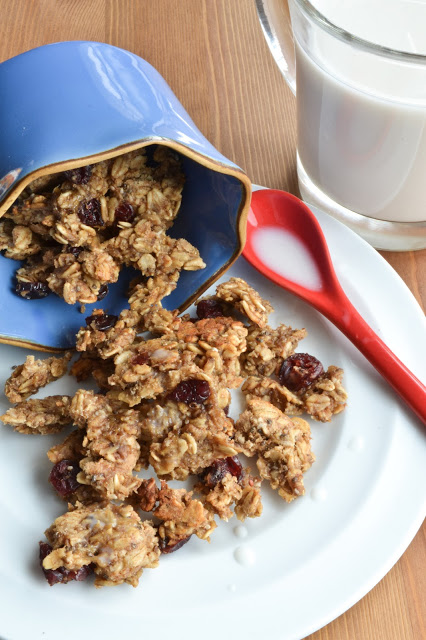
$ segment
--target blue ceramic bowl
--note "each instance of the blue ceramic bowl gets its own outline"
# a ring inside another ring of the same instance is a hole
[[[244,172],[224,157],[203,137],[164,80],[150,64],[132,53],[104,43],[73,41],[47,45],[27,52],[0,64],[0,85],[2,89],[0,108],[0,216],[8,209],[28,183],[41,176],[103,160],[153,143],[165,145],[180,153],[186,178],[180,213],[171,231],[172,235],[184,237],[196,246],[207,265],[203,271],[182,273],[177,289],[163,303],[168,308],[185,308],[231,265],[242,251],[245,238],[245,227],[252,185]],[[0,256],[0,342],[46,350],[55,350],[73,347],[77,330],[83,323],[79,305],[70,306],[54,295],[40,300],[24,300],[13,292],[13,274],[20,263]],[[104,308],[111,313],[118,313],[127,306],[125,279],[129,280],[135,273],[124,272],[103,302],[85,306],[87,316],[95,308]]]

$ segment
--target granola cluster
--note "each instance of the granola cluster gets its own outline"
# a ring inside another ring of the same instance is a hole
[[[166,234],[180,208],[184,178],[178,156],[166,147],[153,145],[118,157],[35,180],[30,184],[0,221],[0,249],[6,257],[25,262],[16,272],[16,292],[24,298],[41,298],[53,292],[70,304],[89,304],[105,297],[110,283],[116,282],[123,266],[135,267],[145,282],[154,276],[163,280],[163,287],[172,291],[182,270],[197,270],[206,267],[197,249],[184,239],[173,239]],[[149,295],[149,286],[145,284],[138,292],[138,304],[152,305]]]
[[[307,414],[315,420],[326,421],[344,409],[347,395],[342,385],[342,370],[332,365],[326,372],[315,357],[295,352],[306,331],[282,325],[273,329],[267,324],[272,308],[249,284],[236,277],[218,286],[215,295],[198,301],[196,318],[162,310],[161,300],[169,289],[162,274],[153,274],[149,284],[136,285],[130,308],[117,317],[96,310],[78,333],[76,345],[78,356],[69,369],[78,381],[94,380],[100,391],[80,389],[72,396],[50,396],[40,399],[29,397],[50,381],[64,375],[69,365],[70,354],[38,361],[30,357],[14,370],[4,389],[13,405],[0,419],[22,433],[55,433],[67,426],[71,427],[64,441],[52,447],[47,454],[53,465],[49,480],[59,496],[68,502],[68,510],[46,530],[47,542],[40,543],[41,565],[50,584],[84,579],[93,570],[97,587],[127,582],[135,587],[144,568],[156,567],[161,556],[177,550],[193,536],[209,541],[219,519],[258,517],[262,512],[260,485],[266,481],[287,503],[304,494],[303,477],[314,461],[309,423],[300,415]],[[240,387],[246,399],[246,407],[236,421],[228,416],[232,390]],[[171,488],[169,481],[192,481],[192,490]],[[240,459],[240,454],[255,460],[256,476]],[[140,335],[141,319],[148,317],[151,334]],[[139,473],[143,468],[151,471],[151,478],[143,479]],[[138,296],[142,287],[153,303],[146,305],[147,295]]]

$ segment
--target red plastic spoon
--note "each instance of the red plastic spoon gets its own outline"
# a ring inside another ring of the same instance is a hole
[[[319,311],[346,335],[416,414],[426,425],[426,388],[394,354],[369,326],[346,296],[336,276],[324,235],[314,215],[301,200],[283,191],[265,189],[253,192],[247,227],[247,240],[243,254],[253,266],[272,281],[301,298]],[[272,241],[282,247],[282,260],[274,264],[266,246]],[[303,274],[298,274],[294,268],[294,258],[286,261],[291,251],[304,261]]]

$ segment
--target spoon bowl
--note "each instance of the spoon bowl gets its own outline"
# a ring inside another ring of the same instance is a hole
[[[337,278],[325,238],[320,226],[314,215],[306,205],[296,197],[283,191],[266,189],[253,192],[247,224],[247,239],[243,254],[250,264],[273,282],[302,299],[320,312],[344,333],[424,423],[426,425],[426,388],[377,335],[357,311],[344,292]],[[272,244],[275,250],[268,250]],[[297,267],[303,263],[303,270]]]

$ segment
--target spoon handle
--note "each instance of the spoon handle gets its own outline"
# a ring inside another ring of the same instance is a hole
[[[343,292],[344,297],[341,301],[341,307],[339,312],[338,305],[333,309],[328,309],[326,315],[353,343],[415,413],[425,425],[426,423],[426,387],[396,356],[371,328],[358,312]]]

